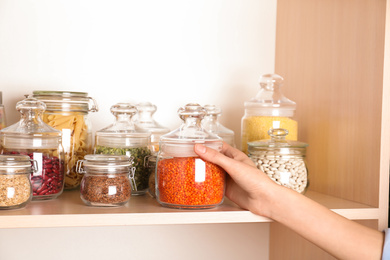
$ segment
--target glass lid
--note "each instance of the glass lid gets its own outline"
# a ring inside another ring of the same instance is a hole
[[[253,150],[257,149],[274,148],[305,148],[309,145],[306,143],[300,142],[298,141],[286,140],[286,136],[288,135],[288,130],[280,128],[275,128],[268,130],[268,134],[269,134],[271,138],[270,139],[266,139],[250,142],[248,142],[248,149],[252,149]]]

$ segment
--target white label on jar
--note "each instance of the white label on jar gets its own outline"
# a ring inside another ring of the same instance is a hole
[[[115,195],[117,192],[116,186],[109,186],[108,189],[108,195]]]
[[[206,173],[206,166],[205,162],[201,159],[197,158],[196,160],[195,158],[195,182],[203,182],[205,181]]]
[[[15,194],[15,188],[13,187],[7,187],[7,198],[14,198]]]
[[[280,174],[280,182],[283,184],[288,184],[290,179],[291,173],[288,171],[281,171]]]
[[[42,153],[37,152],[33,152],[33,161],[34,159],[37,163],[37,171],[32,174],[35,176],[40,176],[42,175],[43,167],[43,162]]]

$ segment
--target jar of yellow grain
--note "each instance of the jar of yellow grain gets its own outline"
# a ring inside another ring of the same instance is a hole
[[[64,157],[65,180],[64,189],[69,190],[75,189],[79,187],[83,175],[76,171],[76,165],[77,161],[82,160],[86,154],[92,154],[92,125],[88,115],[91,112],[98,112],[98,107],[96,102],[93,98],[88,97],[88,93],[84,92],[56,91],[33,91],[33,97],[45,103],[46,109],[43,115],[43,121],[50,126],[62,132],[62,145],[64,149]]]
[[[256,96],[249,101],[244,102],[245,109],[245,113],[242,119],[241,126],[241,148],[244,153],[247,153],[248,149],[247,143],[268,138],[268,129],[281,128],[288,130],[289,134],[285,139],[292,140],[297,140],[298,128],[298,123],[294,118],[296,107],[296,103],[284,96],[280,89],[283,84],[283,78],[276,74],[265,74],[259,78],[260,89]]]

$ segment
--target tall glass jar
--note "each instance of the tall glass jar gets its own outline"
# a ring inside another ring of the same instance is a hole
[[[171,130],[167,128],[158,123],[154,120],[153,115],[156,112],[157,108],[156,106],[149,102],[143,102],[136,105],[138,112],[137,120],[135,124],[136,128],[147,130],[151,133],[151,145],[152,153],[157,153],[159,149],[159,145],[160,137]]]
[[[78,161],[77,171],[84,174],[80,187],[80,197],[85,204],[89,206],[123,206],[131,199],[131,179],[133,175],[130,158],[125,155],[101,155],[85,155],[84,160]]]
[[[48,106],[43,117],[44,122],[56,129],[62,132],[62,143],[65,155],[65,189],[68,190],[75,189],[79,187],[82,175],[76,172],[76,162],[82,159],[87,154],[92,153],[92,127],[91,122],[88,116],[89,112],[98,112],[97,102],[92,98],[88,97],[88,93],[82,92],[56,91],[34,91],[32,96],[42,101]]]
[[[198,104],[188,104],[184,107],[179,109],[178,113],[183,122],[179,128],[161,137],[160,142],[160,150],[157,157],[156,180],[156,196],[158,201],[162,206],[187,209],[203,209],[216,207],[223,202],[225,192],[226,178],[226,172],[220,167],[210,162],[202,160],[194,151],[194,145],[199,143],[220,151],[223,143],[221,138],[214,134],[207,131],[202,127],[201,122],[206,113],[205,109]]]
[[[146,164],[147,158],[151,155],[150,142],[151,133],[145,130],[135,129],[133,121],[133,117],[137,112],[136,106],[126,103],[119,103],[111,107],[111,112],[115,117],[114,123],[96,132],[95,137],[95,141],[94,154],[127,155],[133,159],[133,166],[135,169],[134,178],[135,182],[133,186],[132,195],[142,195],[147,193],[150,170]]]
[[[232,146],[235,147],[234,134],[235,133],[231,130],[222,125],[218,120],[222,113],[222,110],[218,107],[214,105],[205,105],[204,108],[205,108],[207,112],[205,117],[204,117],[202,121],[202,125],[204,129],[217,135],[223,139],[223,141]]]
[[[276,74],[265,74],[260,77],[260,90],[255,97],[245,103],[245,113],[241,122],[241,148],[244,153],[247,153],[247,143],[253,141],[260,140],[268,138],[268,130],[274,128],[281,128],[289,130],[288,140],[297,140],[298,130],[298,124],[294,117],[296,107],[296,103],[290,100],[283,95],[280,89],[283,84],[283,78]]]
[[[273,180],[277,183],[301,193],[305,193],[308,186],[308,172],[305,160],[306,154],[306,148],[309,144],[297,141],[285,140],[288,135],[288,130],[284,129],[270,129],[268,132],[271,138],[258,141],[250,142],[248,144],[248,150],[249,156],[259,169],[269,176]]]
[[[31,173],[31,179],[33,194],[33,200],[53,199],[57,197],[63,192],[64,182],[63,151],[61,143],[61,132],[49,126],[43,122],[42,117],[46,107],[44,103],[33,98],[27,98],[17,103],[16,108],[21,113],[21,118],[19,122],[8,127],[0,131],[1,154],[12,155],[20,154],[24,155],[28,155],[30,159],[36,162],[37,166],[37,171]]]
[[[0,209],[15,209],[24,207],[31,201],[32,195],[32,189],[30,179],[30,174],[32,174],[35,167],[32,167],[30,157],[26,155],[0,155]],[[32,164],[35,166],[37,164]]]

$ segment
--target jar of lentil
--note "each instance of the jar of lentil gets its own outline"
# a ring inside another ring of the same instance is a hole
[[[36,200],[53,199],[59,196],[63,192],[64,182],[63,151],[61,143],[61,132],[51,127],[43,122],[42,117],[46,107],[44,103],[34,98],[27,98],[17,103],[16,108],[21,114],[21,118],[19,122],[1,130],[0,132],[1,154],[12,155],[22,154],[23,155],[28,155],[30,159],[36,162],[37,166],[37,170],[31,173],[32,193],[33,195],[32,200]]]
[[[177,129],[161,137],[160,142],[160,150],[157,157],[156,180],[156,197],[161,206],[188,209],[204,209],[216,207],[223,202],[225,192],[226,172],[219,166],[198,157],[194,150],[194,145],[199,143],[219,151],[222,149],[223,142],[221,138],[214,134],[204,129],[201,124],[202,119],[206,114],[206,110],[198,104],[191,103],[178,110],[178,114],[184,123]]]
[[[159,145],[160,137],[171,130],[163,126],[154,120],[153,116],[157,109],[156,106],[149,102],[143,102],[136,105],[138,112],[137,118],[135,124],[136,128],[146,130],[151,133],[151,149],[153,153],[157,153],[159,149]]]
[[[24,207],[31,201],[32,195],[32,189],[30,180],[30,176],[35,168],[36,164],[32,167],[31,161],[29,156],[25,155],[0,155],[0,209],[15,209]]]
[[[69,190],[76,189],[79,187],[82,176],[76,172],[76,162],[82,159],[87,154],[92,153],[92,125],[88,115],[91,112],[98,112],[98,107],[96,102],[93,98],[88,97],[88,93],[82,92],[58,91],[33,91],[33,97],[45,103],[47,108],[43,116],[43,121],[50,126],[62,132],[62,145],[64,150],[65,184],[64,189]]]
[[[253,141],[260,140],[268,138],[267,130],[274,128],[281,128],[289,130],[288,140],[297,140],[298,128],[298,124],[294,117],[296,108],[296,103],[285,97],[282,93],[280,88],[283,84],[283,78],[276,74],[266,74],[261,76],[259,81],[260,85],[260,89],[256,96],[249,101],[244,103],[245,109],[245,113],[241,121],[241,148],[244,153],[248,152],[247,147],[247,143]]]
[[[202,121],[202,125],[204,129],[215,134],[223,139],[223,141],[232,146],[235,147],[234,134],[234,132],[224,126],[219,122],[219,118],[222,114],[222,110],[218,107],[214,105],[205,105],[204,107],[206,110],[206,115],[203,119]]]
[[[126,155],[132,158],[135,171],[134,178],[135,182],[133,186],[132,195],[144,195],[148,189],[148,183],[150,174],[150,170],[145,163],[146,159],[151,155],[150,142],[151,134],[148,130],[136,129],[132,118],[136,115],[137,111],[136,107],[128,103],[119,103],[111,107],[111,112],[115,117],[114,123],[100,130],[95,133],[95,142],[94,153],[97,154],[122,155]]]
[[[131,179],[133,175],[130,158],[125,155],[86,155],[83,160],[77,162],[77,171],[84,175],[81,182],[80,189],[80,197],[85,204],[89,206],[121,206],[126,204],[131,198]]]
[[[256,141],[248,143],[248,150],[249,156],[259,169],[269,176],[273,180],[277,183],[303,194],[306,190],[308,186],[308,171],[305,161],[307,144],[302,142],[297,141],[285,140],[288,135],[288,130],[284,129],[271,129],[267,132],[270,135],[271,139]]]

